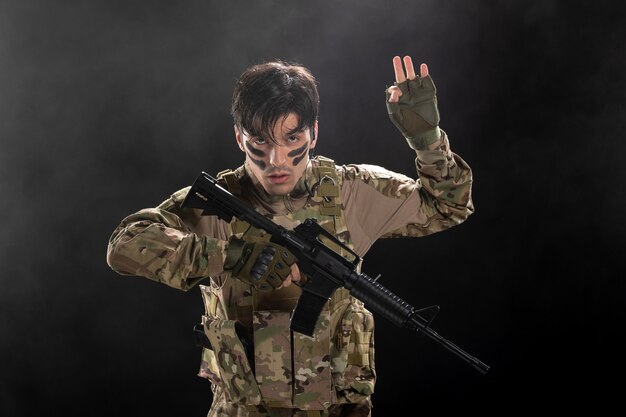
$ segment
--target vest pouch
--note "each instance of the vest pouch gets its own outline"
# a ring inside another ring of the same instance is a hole
[[[261,401],[260,392],[247,356],[246,349],[238,334],[238,327],[242,326],[238,321],[205,316],[203,317],[205,332],[212,346],[214,359],[218,369],[220,383],[229,402],[244,405],[258,405]]]
[[[333,380],[339,396],[345,398],[342,402],[358,402],[365,399],[374,392],[374,387],[376,379],[374,357],[374,317],[359,301],[352,301],[345,310],[339,322],[339,328],[332,349],[332,365]]]
[[[255,311],[253,320],[254,332],[256,379],[264,401],[269,407],[284,408],[298,408],[304,410],[323,410],[328,408],[331,403],[330,342],[329,310],[322,311],[315,328],[313,337],[309,337],[290,330],[290,312],[273,311]]]
[[[199,369],[198,376],[204,378],[208,380],[214,385],[221,385],[220,375],[220,371],[217,362],[215,354],[212,349],[209,349],[203,346],[202,351],[201,364]],[[208,318],[205,314],[202,317],[202,325],[204,326]]]
[[[312,338],[297,332],[293,332],[294,357],[294,405],[298,408],[304,410],[321,410],[326,409],[331,405],[332,379],[330,368],[330,346],[331,342],[330,329],[330,314],[329,310],[323,310],[319,316]]]

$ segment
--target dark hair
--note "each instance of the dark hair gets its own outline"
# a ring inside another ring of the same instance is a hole
[[[290,63],[280,60],[253,65],[242,74],[236,84],[233,95],[231,111],[235,126],[249,135],[274,140],[273,129],[279,118],[283,118],[292,112],[298,116],[298,124],[296,131],[314,127],[319,112],[319,97],[315,78],[308,69],[296,63]]]

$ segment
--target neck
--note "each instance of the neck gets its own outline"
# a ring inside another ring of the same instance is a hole
[[[250,189],[253,199],[254,204],[260,206],[268,212],[274,214],[285,214],[303,207],[310,195],[309,191],[311,184],[314,180],[312,176],[312,160],[307,161],[307,167],[295,186],[289,193],[282,195],[271,195],[264,189],[258,180],[250,170],[244,164],[245,174],[251,185]]]

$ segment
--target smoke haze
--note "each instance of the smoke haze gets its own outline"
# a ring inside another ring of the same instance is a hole
[[[204,310],[197,287],[186,293],[138,277],[121,277],[109,269],[105,259],[107,239],[124,216],[157,204],[192,181],[202,169],[213,173],[240,165],[244,158],[235,144],[229,106],[235,79],[250,65],[274,58],[296,61],[310,68],[319,83],[321,102],[317,151],[342,163],[371,163],[414,176],[414,158],[386,114],[383,90],[393,83],[392,56],[411,55],[416,62],[427,62],[438,92],[442,128],[449,134],[452,147],[474,170],[476,213],[463,225],[424,239],[379,241],[365,258],[364,270],[417,307],[439,304],[442,309],[432,328],[493,367],[489,375],[480,375],[436,344],[377,320],[376,343],[379,384],[373,397],[376,416],[399,404],[427,410],[453,408],[461,404],[478,412],[503,411],[498,402],[533,409],[542,401],[568,409],[616,393],[601,370],[622,370],[624,343],[612,337],[624,331],[624,194],[626,21],[616,2],[548,1],[262,1],[11,1],[0,4],[0,193],[0,356],[0,415],[11,416],[61,412],[66,415],[206,415],[211,399],[209,384],[196,376],[201,355],[190,332]],[[555,386],[569,393],[559,398]],[[587,392],[591,380],[597,392]]]

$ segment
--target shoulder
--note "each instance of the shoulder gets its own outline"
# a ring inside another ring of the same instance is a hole
[[[165,200],[157,206],[157,208],[167,210],[171,210],[175,208],[180,206],[186,197],[191,187],[192,186],[187,186],[177,191],[172,194]]]
[[[403,174],[391,171],[381,166],[369,164],[338,164],[332,159],[322,156],[315,156],[314,161],[316,166],[334,167],[340,179],[351,180],[361,180],[366,181],[376,179],[395,179],[401,181],[414,182],[414,180]]]
[[[343,184],[353,190],[361,190],[365,191],[369,190],[373,193],[382,195],[393,198],[405,198],[412,194],[419,185],[419,181],[411,178],[403,174],[392,171],[378,165],[364,164],[348,164],[337,167],[343,179]]]
[[[361,181],[366,182],[378,180],[391,180],[403,182],[414,182],[414,180],[406,175],[389,170],[381,166],[368,164],[348,164],[344,165],[338,166],[338,170],[344,179],[350,181],[360,180]]]
[[[234,170],[229,169],[218,172],[215,176],[219,183],[229,189],[240,181],[244,174],[243,166],[242,166]],[[192,186],[186,186],[174,192],[157,207],[159,208],[169,210],[180,206],[186,197]]]

